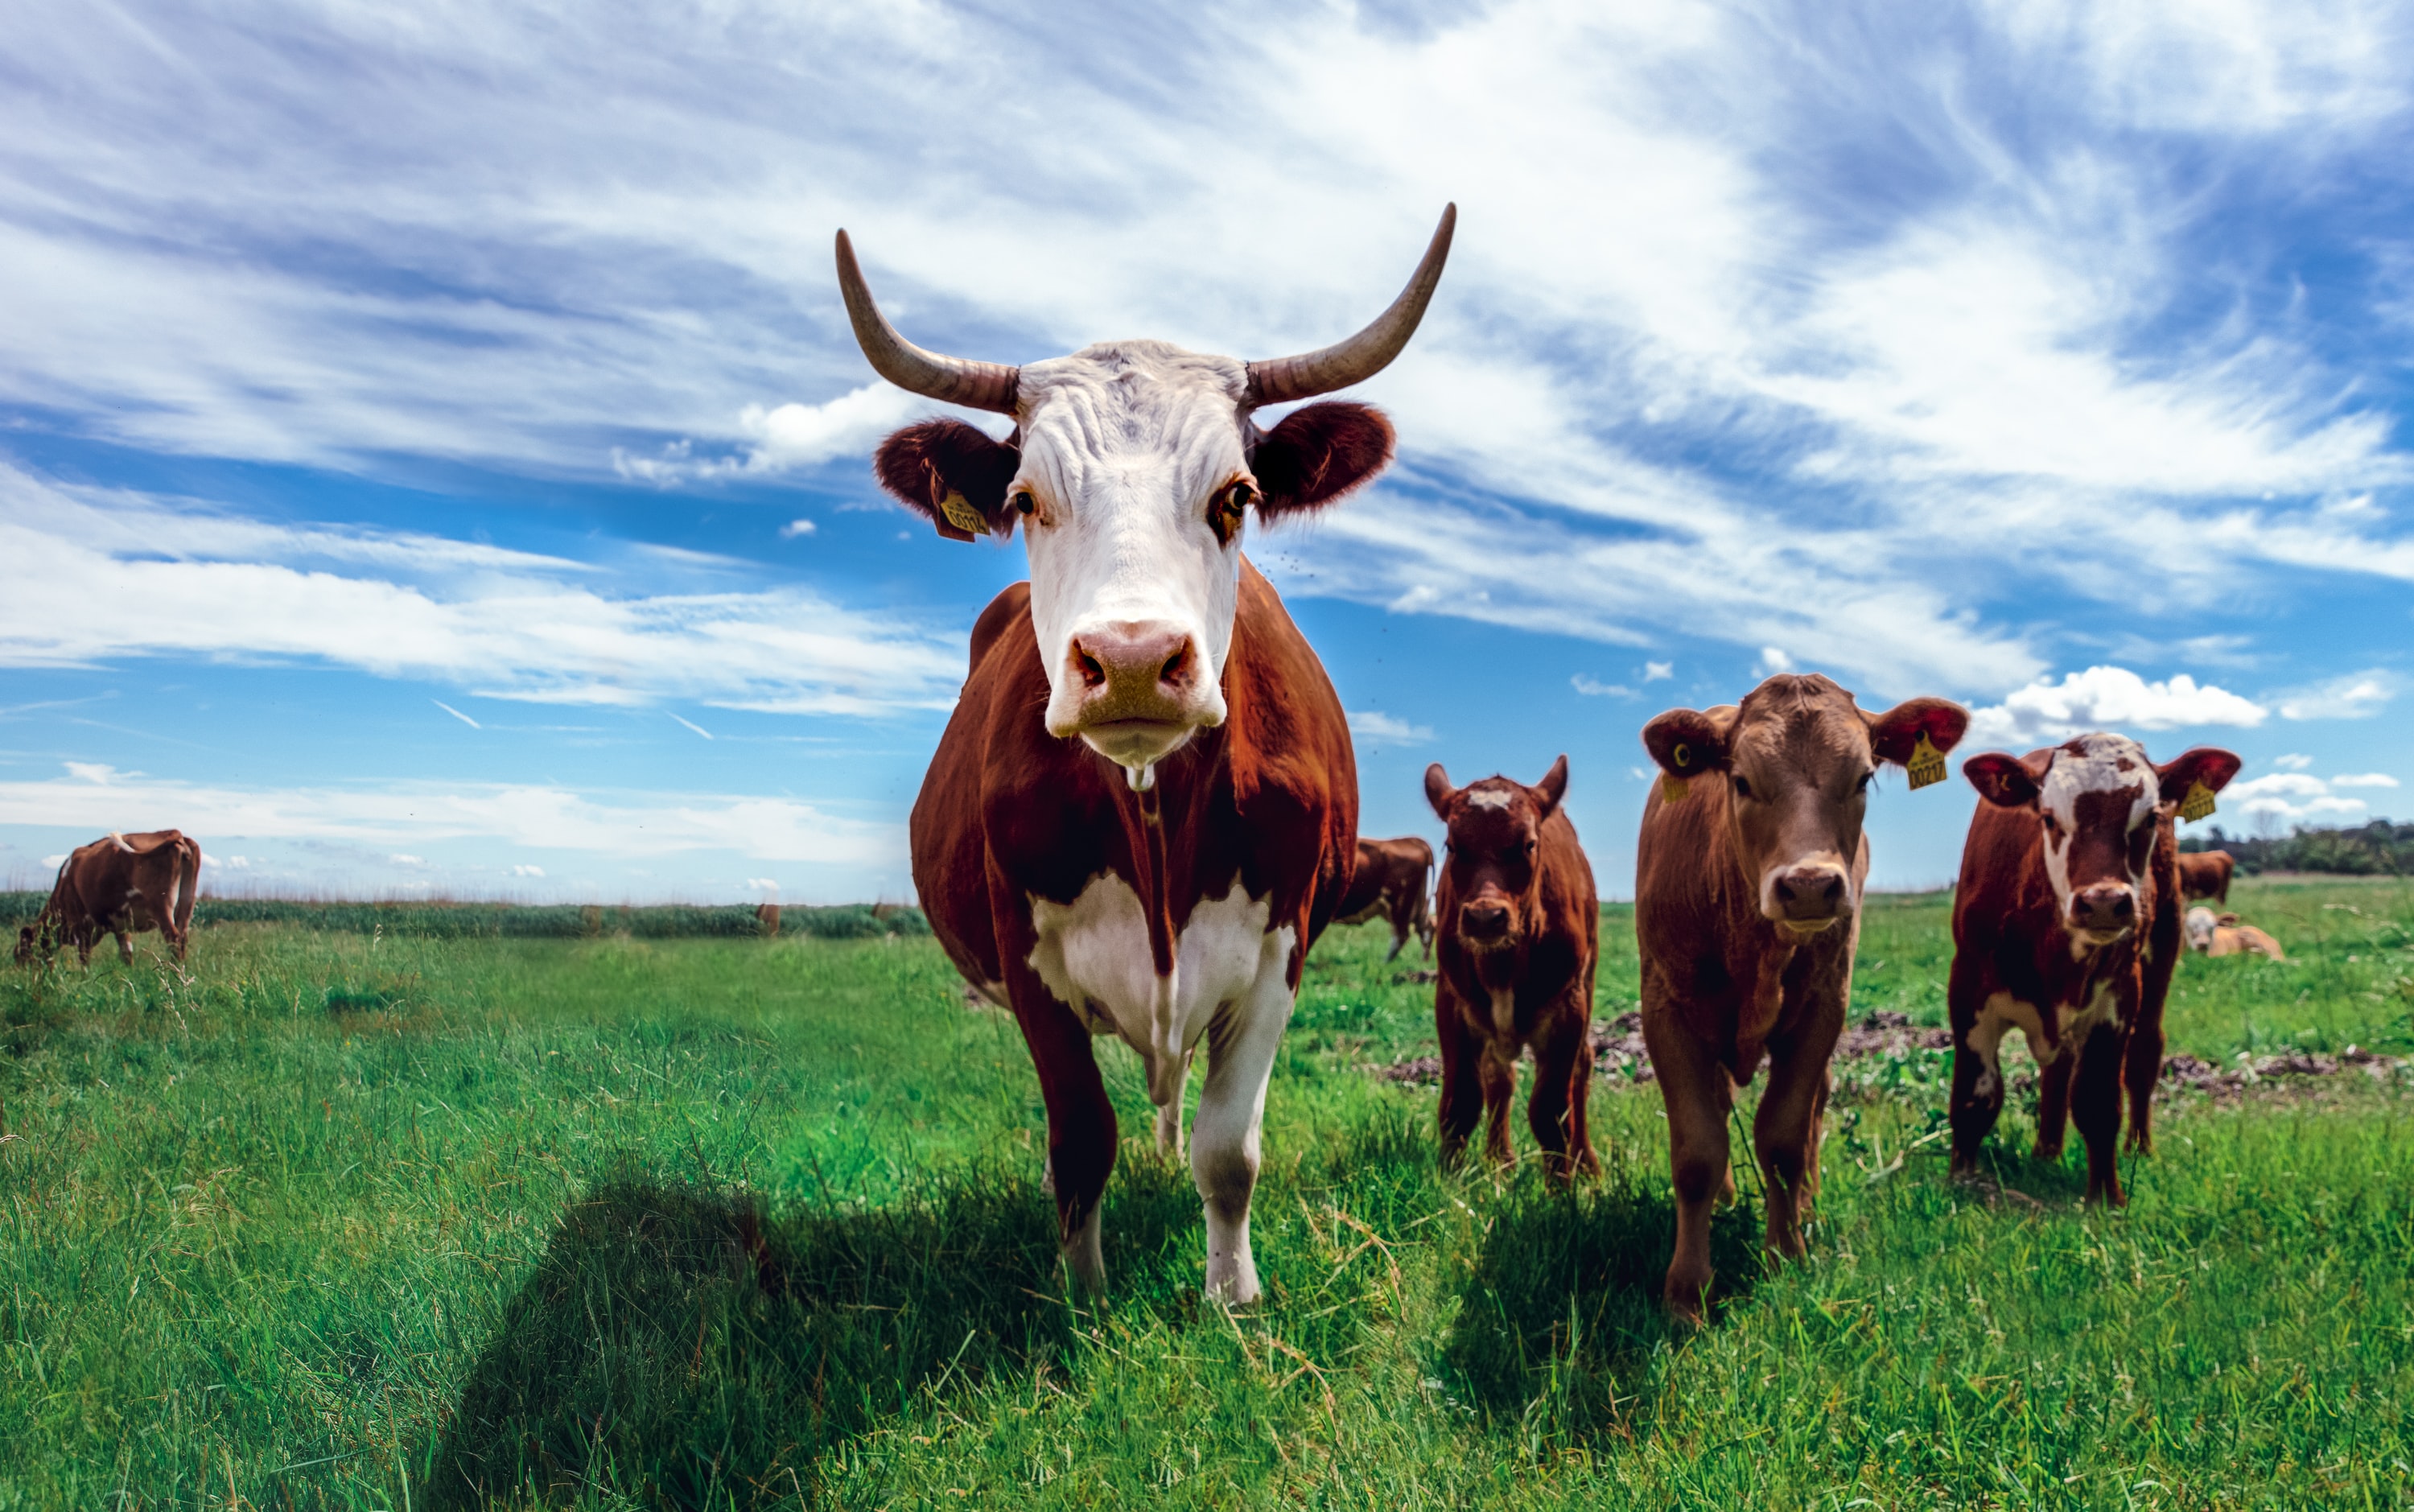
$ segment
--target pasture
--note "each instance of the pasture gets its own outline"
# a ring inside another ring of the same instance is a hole
[[[1095,1309],[1065,1302],[1039,1169],[1039,1095],[1012,1021],[974,1009],[929,938],[466,938],[232,921],[201,931],[182,973],[143,936],[136,963],[1,975],[0,1507],[597,1505],[1104,1506],[2406,1507],[2414,1489],[2414,1081],[2406,1070],[2270,1077],[2236,1095],[2166,1087],[2157,1158],[2129,1161],[2126,1212],[2082,1209],[2080,1163],[2032,1165],[2027,1097],[2014,1096],[1983,1181],[1945,1179],[1943,1053],[1916,1051],[1842,1068],[1810,1263],[1763,1273],[1751,1173],[1719,1226],[1720,1307],[1698,1335],[1672,1332],[1656,1304],[1672,1230],[1659,1094],[1617,1072],[1593,1099],[1605,1179],[1568,1199],[1518,1174],[1438,1170],[1431,1092],[1372,1072],[1431,1050],[1430,990],[1384,962],[1381,923],[1335,932],[1319,948],[1271,1089],[1255,1235],[1268,1300],[1234,1314],[1199,1299],[1202,1220],[1186,1173],[1154,1155],[1137,1061],[1102,1047],[1125,1136],[1104,1230],[1116,1292]],[[2414,890],[2401,883],[2250,881],[2233,896],[2295,959],[2183,962],[2168,1018],[2171,1048],[2217,1063],[2289,1052],[2414,1054]],[[1855,1006],[1943,1024],[1946,899],[1871,899]],[[1627,909],[1606,910],[1597,1025],[1634,1007],[1634,952]]]

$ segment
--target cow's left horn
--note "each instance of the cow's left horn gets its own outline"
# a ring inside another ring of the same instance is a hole
[[[1455,202],[1447,204],[1425,254],[1408,283],[1389,308],[1359,333],[1336,344],[1306,354],[1248,364],[1247,405],[1258,406],[1305,398],[1348,387],[1374,376],[1396,357],[1413,335],[1437,287],[1451,246],[1455,221]]]
[[[1020,370],[1011,366],[956,358],[928,352],[904,339],[883,316],[865,283],[845,230],[836,235],[836,258],[840,286],[859,346],[875,370],[895,384],[916,394],[967,407],[1011,414],[1015,413]]]

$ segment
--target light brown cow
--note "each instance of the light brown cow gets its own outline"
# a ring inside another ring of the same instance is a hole
[[[1818,1189],[1818,1157],[1832,1052],[1845,1022],[1869,847],[1862,831],[1867,791],[1882,763],[1910,764],[1925,741],[1941,758],[1964,733],[1968,711],[1940,698],[1913,698],[1880,715],[1858,710],[1852,695],[1823,676],[1781,675],[1766,680],[1737,705],[1666,711],[1645,726],[1643,742],[1666,775],[1647,799],[1638,847],[1636,907],[1644,1035],[1665,1104],[1677,1205],[1677,1237],[1662,1295],[1672,1311],[1698,1320],[1710,1280],[1708,1213],[1713,1199],[1733,1193],[1727,1124],[1736,1088],[1750,1082],[1766,1052],[1771,1075],[1755,1117],[1754,1143],[1766,1197],[1765,1245],[1774,1257],[1802,1254],[1801,1220]]]
[[[2212,908],[2199,906],[2187,909],[2184,925],[2189,950],[2215,958],[2237,954],[2258,954],[2284,964],[2287,958],[2276,939],[2261,929],[2241,923],[2239,915],[2233,912],[2215,913]]]
[[[1395,960],[1413,930],[1430,960],[1435,932],[1427,900],[1435,861],[1430,845],[1420,837],[1408,836],[1387,840],[1358,839],[1356,871],[1351,887],[1336,909],[1335,923],[1355,924],[1381,915],[1389,919],[1394,938],[1386,961]]]
[[[1440,763],[1428,767],[1424,787],[1430,803],[1448,827],[1447,856],[1438,885],[1439,951],[1435,1013],[1443,1071],[1438,1118],[1444,1160],[1457,1160],[1481,1115],[1486,1120],[1485,1154],[1497,1165],[1512,1161],[1508,1116],[1520,1053],[1530,1048],[1536,1065],[1527,1122],[1555,1181],[1600,1170],[1586,1121],[1592,1072],[1590,1022],[1598,950],[1599,908],[1594,876],[1561,803],[1569,774],[1563,755],[1534,787],[1497,775],[1453,789]]]
[[[2234,858],[2226,850],[2179,852],[2177,859],[2179,890],[2183,900],[2213,899],[2225,904],[2234,871]]]
[[[130,934],[156,928],[181,961],[186,957],[201,854],[199,843],[174,830],[110,835],[76,849],[63,861],[51,896],[35,924],[22,927],[15,956],[22,964],[39,954],[46,959],[62,944],[74,944],[81,962],[88,965],[92,947],[103,934],[114,935],[125,964],[133,960]]]
[[[765,937],[776,937],[780,931],[782,916],[780,905],[774,901],[758,904],[754,911],[759,935]]]

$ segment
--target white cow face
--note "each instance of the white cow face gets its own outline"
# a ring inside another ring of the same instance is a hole
[[[1108,343],[1019,369],[1017,434],[1002,443],[958,421],[931,421],[899,431],[881,445],[876,468],[891,492],[956,533],[1009,533],[1020,521],[1030,559],[1032,623],[1051,688],[1043,719],[1051,735],[1080,738],[1145,786],[1153,765],[1227,716],[1221,681],[1233,633],[1244,527],[1251,508],[1267,519],[1325,504],[1372,477],[1390,457],[1393,431],[1377,411],[1343,401],[1307,405],[1260,435],[1246,409],[1246,365],[1152,341]]]

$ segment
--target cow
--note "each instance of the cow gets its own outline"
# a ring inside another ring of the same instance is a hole
[[[174,830],[125,834],[114,832],[74,850],[60,865],[52,891],[34,924],[22,927],[14,957],[21,963],[47,957],[62,944],[74,944],[81,964],[89,965],[92,948],[103,934],[114,935],[124,963],[134,961],[130,935],[156,928],[181,962],[187,954],[189,924],[195,905],[201,854],[198,842]]]
[[[780,932],[782,917],[781,905],[775,902],[759,903],[754,911],[757,933],[763,937],[769,938],[776,937]]]
[[[1437,899],[1438,946],[1435,1010],[1441,1071],[1438,1131],[1445,1164],[1458,1161],[1480,1116],[1486,1122],[1485,1155],[1497,1166],[1512,1162],[1508,1120],[1519,1055],[1529,1048],[1536,1063],[1527,1121],[1554,1183],[1600,1172],[1586,1118],[1593,1065],[1590,1026],[1598,948],[1599,908],[1594,876],[1562,803],[1568,780],[1568,759],[1562,754],[1535,786],[1497,775],[1454,788],[1440,762],[1428,766],[1425,795],[1448,832]]]
[[[2196,852],[2180,852],[2177,859],[2180,895],[2184,900],[2213,899],[2226,905],[2235,864],[2234,858],[2224,849]]]
[[[2226,911],[2217,915],[2211,907],[2200,906],[2188,908],[2184,920],[2184,933],[2189,950],[2216,958],[2236,954],[2258,954],[2284,964],[2287,959],[2276,939],[2259,928],[2242,924],[2238,914]]]
[[[1845,1023],[1870,848],[1863,828],[1869,788],[1884,763],[1906,767],[1922,786],[1967,728],[1968,711],[1942,698],[1913,697],[1880,714],[1858,709],[1854,695],[1824,676],[1781,674],[1766,679],[1736,705],[1666,711],[1645,726],[1641,740],[1663,775],[1647,797],[1638,845],[1635,917],[1640,966],[1642,1030],[1666,1110],[1677,1220],[1674,1254],[1663,1282],[1663,1302],[1676,1316],[1698,1322],[1711,1277],[1708,1220],[1712,1201],[1733,1195],[1727,1127],[1736,1088],[1750,1083],[1766,1053],[1771,1071],[1753,1123],[1755,1154],[1765,1196],[1765,1248],[1773,1258],[1803,1254],[1802,1220],[1816,1194],[1830,1057]]]
[[[1034,1061],[1048,1119],[1047,1172],[1067,1270],[1087,1292],[1106,1287],[1098,1205],[1116,1156],[1117,1125],[1090,1040],[1117,1035],[1143,1064],[1160,1153],[1181,1153],[1184,1086],[1201,1040],[1209,1060],[1187,1151],[1207,1234],[1205,1294],[1234,1305],[1260,1297],[1248,1231],[1266,1086],[1309,947],[1334,916],[1355,864],[1357,779],[1346,719],[1324,669],[1242,546],[1251,513],[1264,525],[1308,515],[1371,480],[1391,458],[1394,433],[1379,411],[1349,401],[1308,404],[1261,429],[1255,411],[1346,388],[1386,367],[1414,333],[1442,272],[1456,216],[1449,207],[1405,291],[1375,322],[1338,344],[1301,356],[1249,363],[1143,339],[1109,342],[1019,368],[933,354],[905,342],[876,307],[843,231],[837,237],[840,284],[858,342],[877,372],[916,394],[1014,417],[1004,442],[953,418],[907,425],[879,444],[874,470],[884,487],[952,540],[1023,532],[1031,576],[998,594],[972,627],[969,673],[916,799],[909,826],[914,878],[933,933],[968,982],[1016,1016]]]
[[[2039,1067],[2035,1160],[2060,1159],[2066,1120],[2076,1124],[2088,1150],[2087,1201],[2125,1205],[2117,1165],[2123,1085],[2128,1088],[2130,1148],[2152,1151],[2151,1099],[2162,1065],[2164,1008],[2183,937],[2176,841],[2177,812],[2197,791],[2216,794],[2239,771],[2240,757],[2217,747],[2195,747],[2158,768],[2129,737],[2098,731],[2019,756],[1992,752],[1972,756],[1962,770],[1982,799],[1971,823],[1956,891],[1948,1006],[1956,1055],[1949,1106],[1953,1170],[1972,1174],[2005,1100],[1999,1047],[2012,1027],[2020,1028]]]
[[[1355,924],[1381,915],[1390,921],[1394,941],[1385,960],[1395,960],[1413,930],[1430,960],[1435,932],[1427,899],[1435,862],[1432,848],[1423,838],[1408,836],[1387,840],[1358,839],[1356,848],[1356,871],[1350,886],[1336,907],[1336,923]]]

